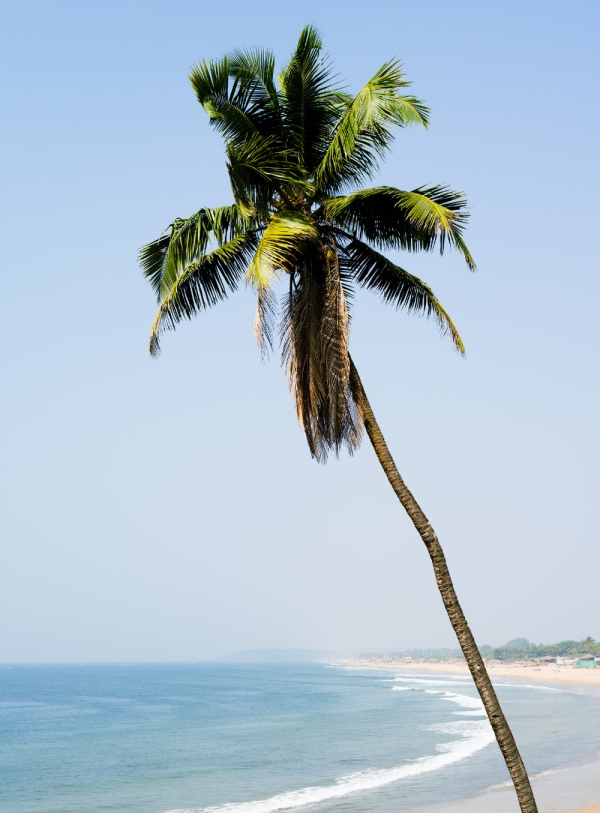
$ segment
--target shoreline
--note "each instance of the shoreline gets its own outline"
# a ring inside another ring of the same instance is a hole
[[[600,813],[600,760],[583,765],[555,769],[530,777],[540,813]],[[600,692],[600,668],[586,669],[564,666],[559,669],[553,665],[525,666],[521,664],[506,664],[501,666],[486,666],[491,679],[508,679],[517,683],[538,683],[554,687],[560,685],[571,691]],[[513,788],[509,785],[489,788],[469,797],[432,806],[408,809],[405,813],[520,813]],[[471,676],[466,663],[422,662],[406,662],[384,663],[352,659],[343,659],[330,664],[338,667],[436,675]]]
[[[542,665],[534,667],[508,663],[501,666],[486,666],[490,678],[503,677],[545,684],[568,684],[600,691],[600,667],[587,669],[565,666],[558,668],[553,665]],[[333,666],[349,668],[365,668],[390,671],[423,672],[435,674],[444,674],[458,676],[471,676],[466,663],[454,662],[407,662],[379,663],[375,661],[369,661],[353,659],[341,659],[329,662]]]

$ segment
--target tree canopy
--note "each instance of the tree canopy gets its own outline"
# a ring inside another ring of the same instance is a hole
[[[223,138],[233,203],[215,208],[202,208],[187,218],[175,218],[164,234],[141,249],[140,264],[160,303],[150,337],[150,354],[159,354],[161,334],[225,298],[244,281],[257,293],[255,330],[262,353],[267,354],[279,340],[299,421],[305,431],[311,453],[321,461],[344,446],[352,453],[360,441],[363,425],[361,410],[350,382],[349,327],[355,287],[369,289],[394,307],[432,318],[462,354],[464,347],[457,329],[429,286],[383,254],[387,249],[418,252],[456,248],[472,270],[476,267],[462,236],[468,218],[465,196],[442,185],[424,186],[408,191],[385,185],[356,188],[373,177],[399,129],[411,126],[428,127],[429,109],[407,90],[410,84],[398,59],[386,62],[354,97],[339,84],[316,29],[306,26],[291,57],[277,76],[274,53],[264,49],[236,50],[217,61],[200,61],[189,74],[192,87],[210,122]],[[286,292],[278,302],[274,287],[280,279],[287,279]]]

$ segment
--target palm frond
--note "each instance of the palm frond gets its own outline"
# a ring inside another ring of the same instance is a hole
[[[243,216],[238,206],[231,205],[214,208],[203,208],[187,219],[177,219],[171,224],[169,233],[146,245],[140,250],[139,257],[144,276],[148,279],[159,301],[169,291],[181,272],[204,255],[211,240],[221,244],[245,232],[250,226],[250,220]]]
[[[239,143],[252,136],[261,135],[260,118],[252,114],[256,112],[249,103],[248,88],[235,81],[230,85],[231,62],[227,56],[217,61],[202,61],[192,68],[189,78],[198,100],[208,114],[211,125],[221,133],[227,143]]]
[[[401,309],[435,319],[443,335],[449,335],[456,348],[463,355],[465,351],[464,344],[450,317],[427,284],[395,264],[371,247],[357,239],[351,239],[343,248],[341,258],[347,272],[363,287],[380,294],[384,303],[395,305],[397,309]]]
[[[299,212],[290,211],[273,214],[261,238],[251,264],[248,269],[246,279],[251,284],[258,290],[271,285],[280,270],[291,274],[310,243],[314,244],[318,237],[317,228],[312,216]]]
[[[362,418],[351,395],[350,386],[349,341],[349,313],[340,271],[339,255],[335,249],[329,247],[326,251],[327,271],[327,289],[323,308],[322,337],[323,357],[328,399],[328,415],[324,416],[328,433],[322,433],[325,442],[338,456],[341,446],[345,444],[351,455],[360,443],[362,432]]]
[[[282,316],[280,326],[283,362],[285,366],[299,424],[304,430],[311,454],[318,459],[327,459],[327,445],[322,443],[322,436],[320,416],[326,407],[327,393],[322,367],[321,327],[325,285],[322,258],[317,251],[305,254],[303,272],[294,281],[290,280],[290,292],[282,299]]]
[[[270,215],[273,198],[280,194],[282,186],[303,183],[295,163],[289,160],[289,153],[279,147],[274,139],[255,134],[239,143],[229,143],[227,150],[227,168],[234,197],[241,210],[248,216],[260,215],[264,220]]]
[[[334,78],[330,64],[322,55],[323,44],[318,32],[313,26],[307,26],[302,31],[294,53],[279,77],[285,115],[285,133],[286,141],[296,154],[299,163],[309,174],[318,163],[323,150],[327,143],[332,126],[339,114],[341,95],[341,91],[334,86]]]
[[[345,196],[330,197],[323,200],[322,211],[325,218],[338,227],[383,249],[399,249],[411,251],[431,251],[437,243],[442,254],[447,243],[462,254],[471,270],[475,270],[475,264],[463,238],[463,232],[469,217],[465,195],[443,186],[423,187],[410,191],[404,191],[391,187],[382,186],[355,192]]]
[[[311,453],[318,461],[325,462],[331,450],[338,454],[341,447],[346,446],[351,453],[359,445],[362,429],[362,420],[352,396],[349,380],[348,343],[348,312],[336,255],[321,242],[303,253],[303,264],[291,281],[289,294],[284,297],[281,324],[282,354],[299,422],[304,430]]]
[[[405,77],[401,64],[395,59],[382,66],[379,70],[348,105],[337,121],[329,146],[315,172],[315,180],[318,188],[330,194],[349,184],[354,184],[372,176],[378,166],[378,161],[390,147],[394,137],[395,128],[416,124],[428,127],[428,108],[417,97],[399,94],[399,90],[411,84]]]
[[[274,71],[275,67],[275,56],[271,50],[253,49],[249,50],[237,49],[229,54],[229,72],[235,83],[235,98],[242,98],[244,109],[249,109],[251,114],[262,124],[261,132],[272,129],[274,125],[281,122],[280,105],[280,95],[275,83]],[[274,135],[273,131],[268,133]]]
[[[142,271],[143,275],[148,281],[158,299],[160,299],[161,292],[163,285],[163,275],[165,260],[169,245],[173,234],[174,224],[169,227],[169,233],[161,235],[159,238],[143,246],[139,251],[138,258]]]
[[[446,242],[457,249],[463,256],[471,270],[476,270],[476,265],[464,241],[463,234],[465,223],[469,215],[465,210],[466,202],[464,195],[457,193],[445,186],[438,185],[433,187],[421,187],[409,192],[404,193],[402,197],[402,204],[410,221],[428,232],[437,234],[441,255],[444,250]]]
[[[230,65],[228,57],[216,61],[208,60],[202,60],[190,70],[189,78],[198,100],[201,105],[204,105],[206,101],[215,98],[229,99],[229,83]]]
[[[277,298],[271,286],[264,286],[258,289],[257,304],[254,325],[254,330],[263,360],[268,357],[270,351],[272,351],[274,346],[275,326],[277,314]]]
[[[257,233],[249,230],[218,247],[189,266],[177,277],[167,294],[163,298],[153,324],[149,344],[150,355],[157,356],[160,351],[160,336],[165,329],[172,330],[184,319],[191,319],[196,313],[209,307],[226,298],[229,292],[236,290],[258,243]]]

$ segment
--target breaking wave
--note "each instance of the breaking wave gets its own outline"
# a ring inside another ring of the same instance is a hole
[[[458,739],[436,745],[437,754],[419,758],[391,768],[375,768],[357,772],[340,777],[332,784],[306,787],[281,793],[265,799],[233,803],[201,808],[181,808],[168,813],[274,813],[301,808],[354,794],[382,787],[401,780],[436,771],[466,759],[493,742],[494,735],[487,719],[475,720],[464,720],[428,726],[426,729],[458,737]],[[391,687],[396,690],[415,688],[428,694],[437,694],[443,699],[470,710],[456,714],[480,715],[485,714],[481,700],[466,695],[442,690],[422,689],[414,687]]]

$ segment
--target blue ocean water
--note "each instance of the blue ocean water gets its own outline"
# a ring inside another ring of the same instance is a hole
[[[461,797],[507,780],[507,774],[472,683],[466,678],[336,668],[318,664],[200,664],[164,665],[0,666],[0,813],[228,813],[270,813],[291,809],[317,813],[402,810]],[[600,746],[600,695],[540,686],[497,684],[499,695],[531,774],[594,759]]]

